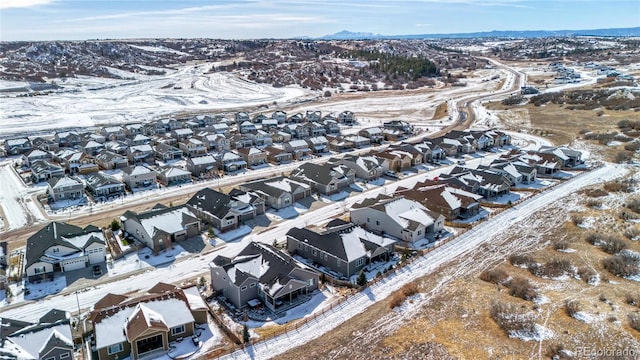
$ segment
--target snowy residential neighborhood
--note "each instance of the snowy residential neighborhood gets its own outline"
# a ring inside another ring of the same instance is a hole
[[[390,347],[356,355],[357,343],[372,335],[390,338],[414,325],[408,344],[420,343],[388,358],[449,358],[475,358],[440,338],[481,323],[493,327],[467,332],[532,345],[512,356],[543,357],[543,342],[555,360],[570,352],[554,320],[568,318],[587,324],[607,323],[631,347],[638,345],[625,331],[640,331],[640,317],[619,309],[640,304],[635,285],[640,278],[638,172],[640,94],[634,86],[640,67],[611,61],[561,61],[562,48],[530,40],[491,41],[487,40],[344,40],[221,43],[187,39],[181,49],[172,41],[97,42],[83,50],[76,44],[34,44],[27,51],[14,44],[3,55],[2,71],[12,71],[0,85],[0,359],[247,359],[298,358],[301,347],[311,346],[304,358],[380,358]],[[47,62],[59,46],[78,59],[74,76],[60,76],[62,60]],[[136,60],[116,68],[104,54],[107,50]],[[341,337],[348,346],[324,349],[323,335]],[[540,59],[521,49],[523,42],[553,54]],[[19,78],[16,65],[34,72],[45,83]],[[582,128],[558,121],[568,110]],[[37,66],[21,60],[25,53],[40,53]],[[577,296],[607,286],[595,301]],[[632,289],[623,295],[609,288],[622,282]],[[388,65],[412,70],[383,75]],[[598,124],[583,124],[582,110]],[[579,40],[597,50],[607,44]],[[466,347],[473,342],[460,335]]]

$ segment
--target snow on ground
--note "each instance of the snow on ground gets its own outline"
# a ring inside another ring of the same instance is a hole
[[[221,232],[217,228],[212,228],[217,238],[225,242],[233,241],[245,237],[252,232],[252,228],[246,225],[242,225],[237,228],[229,231]]]
[[[310,96],[311,92],[298,87],[275,88],[269,85],[249,82],[232,73],[209,73],[206,66],[189,65],[163,75],[150,76],[132,73],[116,69],[109,69],[114,73],[133,80],[105,81],[101,79],[94,79],[98,83],[102,82],[103,86],[86,87],[90,82],[86,76],[82,82],[68,83],[61,81],[57,82],[64,88],[45,96],[21,97],[6,95],[2,98],[4,118],[0,126],[0,134],[26,134],[36,131],[51,130],[74,127],[85,127],[139,121],[147,121],[155,117],[177,112],[192,111],[220,110],[232,108],[244,108],[276,102],[285,103],[301,97]]]
[[[196,324],[195,334],[198,338],[198,346],[195,345],[191,338],[187,338],[169,343],[170,351],[162,356],[155,358],[157,360],[190,359],[197,359],[201,357],[207,352],[222,344],[224,339],[217,326],[210,318],[207,324]]]
[[[526,342],[531,341],[540,342],[552,338],[554,335],[553,331],[542,326],[538,324],[535,324],[533,330],[527,330],[509,331],[509,338],[516,338]]]
[[[109,263],[107,267],[109,276],[117,276],[133,272],[147,268],[151,268],[166,264],[169,264],[173,262],[178,258],[190,255],[179,245],[174,245],[172,249],[163,250],[157,255],[153,255],[151,250],[145,247],[136,252],[125,255],[123,258]]]
[[[574,313],[572,317],[575,319],[585,323],[590,323],[594,321],[595,319],[596,318],[592,315],[588,313],[581,311]]]
[[[287,323],[293,320],[300,319],[311,316],[322,311],[331,306],[337,299],[337,295],[327,289],[321,290],[323,291],[316,290],[309,300],[293,308],[286,311],[280,316],[274,319],[269,319],[265,321],[250,320],[246,322],[240,322],[241,324],[245,324],[252,329]]]
[[[28,225],[32,222],[41,221],[45,220],[44,216],[35,203],[30,195],[43,192],[43,187],[34,187],[30,188],[25,186],[12,167],[11,160],[0,163],[0,206],[4,215],[2,221],[8,228],[8,230],[17,229]]]
[[[29,292],[29,295],[23,294],[24,300],[29,300],[38,299],[49,295],[58,293],[67,287],[67,282],[65,276],[59,276],[50,281],[45,281],[38,283],[29,283],[25,285]]]
[[[511,208],[494,217],[491,221],[484,222],[459,237],[455,240],[437,248],[416,260],[415,262],[355,295],[339,306],[319,317],[318,321],[302,326],[295,331],[287,333],[259,343],[246,350],[241,350],[225,357],[227,359],[265,359],[274,357],[290,349],[304,344],[333,329],[349,319],[365,310],[373,303],[384,299],[407,283],[432,272],[440,266],[453,258],[459,257],[471,251],[483,243],[490,241],[495,233],[503,231],[556,201],[559,197],[564,197],[585,186],[619,177],[625,173],[623,166],[608,165],[577,177],[533,197],[527,201]],[[538,336],[547,338],[550,334],[543,329],[539,329]],[[410,305],[416,308],[421,307],[421,302],[417,301]]]
[[[300,214],[308,211],[309,209],[299,203],[295,202],[292,206],[288,206],[284,208],[278,210],[272,209],[267,210],[266,214],[269,219],[273,221],[281,221],[285,219],[291,219],[296,217]]]

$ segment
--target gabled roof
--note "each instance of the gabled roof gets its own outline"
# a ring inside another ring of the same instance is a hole
[[[374,198],[369,198],[352,206],[353,209],[368,208],[385,213],[393,221],[403,228],[412,229],[417,229],[420,225],[429,226],[435,222],[440,215],[428,209],[418,202],[413,200],[407,199],[401,196],[394,197],[381,194]]]
[[[292,278],[290,274],[296,268],[300,268],[290,256],[269,245],[255,242],[251,242],[232,259],[220,256],[214,258],[212,266],[221,266],[228,275],[230,279],[236,286],[240,286],[245,280],[251,277],[259,281],[261,288],[272,296],[276,295],[281,286],[285,284]]]
[[[119,181],[113,177],[109,175],[102,173],[93,173],[85,175],[85,179],[88,187],[92,189],[97,189],[101,187],[110,186],[119,186],[124,188],[124,185]]]
[[[231,209],[230,205],[232,200],[230,196],[209,188],[205,188],[194,194],[186,204],[213,215],[220,219],[226,216]]]
[[[154,171],[149,168],[145,166],[139,165],[138,165],[131,167],[131,166],[124,168],[122,171],[126,174],[130,176],[137,176],[144,175],[152,173],[154,173]]]
[[[63,176],[65,177],[57,178],[53,178],[48,180],[48,182],[54,190],[60,188],[62,188],[74,186],[84,186],[83,183],[78,180],[68,176]]]
[[[141,303],[136,305],[136,306],[131,315],[129,316],[125,325],[125,331],[128,341],[131,342],[135,340],[148,330],[161,331],[168,331],[169,328],[160,314]]]
[[[52,309],[49,311],[39,319],[39,323],[42,324],[53,324],[62,321],[67,321],[69,318],[69,313],[63,310],[56,309]]]
[[[9,336],[7,339],[16,346],[15,351],[18,358],[35,359],[40,358],[41,352],[46,349],[56,347],[61,347],[73,351],[73,343],[70,325],[67,321],[53,325],[35,325],[24,329]]]
[[[58,245],[67,247],[81,251],[87,246],[94,242],[105,244],[103,234],[99,229],[96,231],[95,227],[88,227],[84,229],[70,224],[57,222],[53,222],[48,224],[33,235],[27,240],[26,251],[26,267],[27,267],[38,261],[50,247]]]
[[[169,208],[157,208],[138,214],[129,210],[123,215],[127,220],[131,219],[137,222],[142,226],[149,236],[153,238],[156,233],[161,232],[172,234],[184,230],[187,225],[198,221],[197,216],[187,207],[183,205]]]
[[[99,300],[94,304],[94,310],[98,310],[112,307],[120,304],[130,298],[126,297],[128,296],[122,295],[109,293]]]
[[[342,165],[318,164],[307,162],[291,172],[291,178],[306,179],[319,184],[327,185],[334,179],[339,179],[345,178],[347,173],[352,172],[350,169]]]
[[[299,189],[310,189],[309,185],[281,176],[279,177],[262,180],[258,180],[246,183],[241,186],[256,191],[264,193],[270,196],[279,197],[284,193],[292,193]]]

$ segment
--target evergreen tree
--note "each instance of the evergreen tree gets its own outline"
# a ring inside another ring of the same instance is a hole
[[[244,344],[249,343],[250,339],[250,335],[249,330],[246,324],[243,327],[243,342],[246,343]]]
[[[361,270],[356,281],[357,285],[360,286],[365,286],[367,283],[367,279],[365,274],[363,270]]]

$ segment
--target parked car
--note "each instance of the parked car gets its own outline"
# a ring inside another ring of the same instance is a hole
[[[383,175],[391,178],[398,179],[400,178],[396,173],[388,170],[386,171],[385,171]]]
[[[102,275],[102,271],[100,265],[94,265],[93,268],[93,274],[94,276],[98,276]]]

